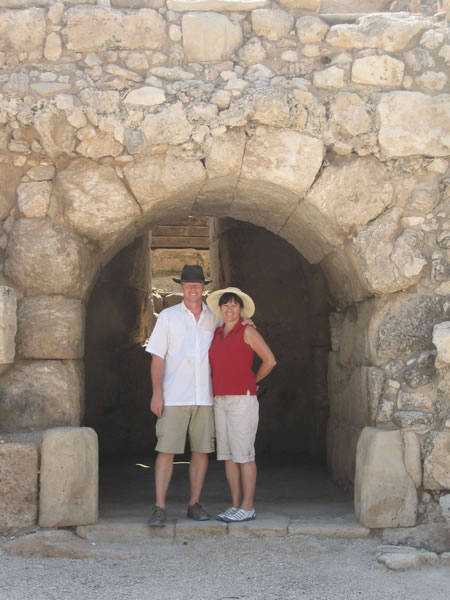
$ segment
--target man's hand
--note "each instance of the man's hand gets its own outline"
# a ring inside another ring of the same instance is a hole
[[[158,417],[162,417],[163,412],[164,408],[164,402],[162,394],[158,393],[154,393],[151,400],[150,406],[151,412],[157,416]]]
[[[256,330],[256,326],[252,319],[243,319],[243,325],[247,326],[248,325],[254,327]]]

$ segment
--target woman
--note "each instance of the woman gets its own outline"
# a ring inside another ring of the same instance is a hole
[[[232,498],[232,506],[217,516],[218,520],[233,523],[255,519],[256,513],[253,505],[257,473],[254,445],[258,423],[259,404],[256,395],[259,382],[270,373],[276,363],[275,357],[263,338],[255,328],[244,324],[242,319],[248,319],[254,314],[255,308],[253,300],[238,288],[232,287],[212,292],[207,299],[208,306],[217,317],[225,322],[216,330],[209,352],[214,398],[214,414],[216,427],[217,459],[225,461],[225,471]],[[255,375],[252,369],[253,360],[255,352],[262,361]]]

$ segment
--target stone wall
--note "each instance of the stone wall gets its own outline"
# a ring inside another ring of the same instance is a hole
[[[3,433],[77,426],[84,420],[84,324],[86,304],[99,271],[123,248],[155,225],[193,215],[231,218],[261,226],[289,242],[309,263],[321,265],[336,310],[331,316],[332,351],[329,362],[330,414],[327,452],[333,476],[348,486],[354,481],[357,438],[364,426],[414,433],[419,439],[423,473],[419,493],[439,495],[447,488],[449,428],[448,368],[437,362],[433,335],[440,346],[441,327],[449,320],[449,85],[450,39],[444,19],[396,12],[328,20],[316,0],[280,0],[279,5],[265,0],[142,0],[123,8],[120,0],[104,5],[4,0],[0,15],[0,254],[1,313],[7,323],[0,330],[0,421]]]

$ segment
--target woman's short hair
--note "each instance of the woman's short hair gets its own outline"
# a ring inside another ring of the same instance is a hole
[[[233,300],[242,308],[244,307],[243,301],[242,300],[237,294],[230,292],[226,292],[220,297],[219,302],[219,307]]]

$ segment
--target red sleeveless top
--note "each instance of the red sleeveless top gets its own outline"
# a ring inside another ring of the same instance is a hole
[[[252,369],[254,351],[244,340],[245,327],[241,318],[231,331],[224,337],[224,325],[216,329],[212,343],[209,350],[209,355],[212,377],[213,395],[246,395],[248,390],[252,396],[256,394],[255,374]]]

